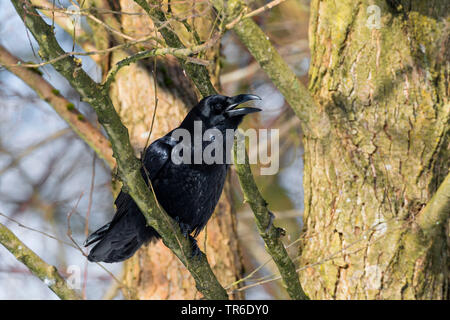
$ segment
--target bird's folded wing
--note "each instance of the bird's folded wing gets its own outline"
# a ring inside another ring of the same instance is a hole
[[[173,147],[176,143],[169,135],[167,135],[153,142],[147,149],[144,158],[145,171],[143,167],[141,173],[146,183],[148,184],[148,179],[153,180],[155,179],[163,166],[169,161],[171,152]],[[116,209],[116,214],[111,222],[111,226],[115,224],[131,207],[136,205],[131,196],[125,192],[121,191],[115,201]]]

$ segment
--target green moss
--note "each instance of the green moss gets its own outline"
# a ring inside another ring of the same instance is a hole
[[[85,121],[85,117],[81,114],[80,113],[77,117],[78,120],[81,121]]]
[[[60,91],[56,89],[53,89],[51,90],[54,95],[59,96],[60,96]]]
[[[68,103],[66,106],[67,110],[72,111],[76,108],[75,107],[73,103]]]
[[[28,268],[31,272],[33,274],[43,281],[56,295],[62,299],[76,300],[81,298],[76,291],[69,288],[64,279],[58,272],[54,266],[49,265],[31,250],[23,243],[6,227],[0,223],[0,243],[12,254]]]

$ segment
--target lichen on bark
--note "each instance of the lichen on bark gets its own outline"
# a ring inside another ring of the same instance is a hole
[[[431,237],[425,236],[416,219],[444,179],[448,171],[449,115],[450,111],[446,87],[448,83],[448,31],[443,22],[449,11],[443,1],[432,1],[425,4],[418,1],[404,1],[401,13],[393,10],[386,1],[316,1],[311,2],[310,41],[312,59],[310,71],[310,91],[329,116],[331,124],[331,133],[326,139],[311,139],[305,136],[305,171],[304,175],[306,240],[303,244],[301,264],[308,265],[337,253],[336,257],[302,272],[302,285],[312,298],[411,299],[439,299],[448,298],[447,232],[443,226]],[[370,28],[367,23],[370,15],[366,9],[375,3],[380,9],[380,28]]]
[[[36,276],[41,280],[60,298],[64,300],[77,300],[81,299],[80,294],[69,286],[65,279],[60,275],[56,267],[48,264],[16,237],[7,227],[0,223],[0,243],[32,272]]]

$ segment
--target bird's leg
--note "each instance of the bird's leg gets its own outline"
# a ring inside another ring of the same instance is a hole
[[[119,174],[117,165],[115,165],[113,169],[111,171],[111,179],[114,180],[120,180],[120,176]]]
[[[175,219],[179,225],[179,226],[184,237],[188,238],[188,237],[192,231],[189,225],[182,222],[180,218],[177,216]]]
[[[273,225],[273,221],[275,217],[275,215],[270,211],[268,211],[269,215],[269,221],[268,225],[265,230],[265,233],[267,233]],[[275,236],[280,237],[282,237],[286,235],[286,231],[283,228],[275,227],[274,228],[277,235]]]
[[[175,219],[179,225],[179,226],[184,237],[188,238],[191,241],[192,253],[191,257],[196,257],[200,255],[201,251],[198,246],[197,241],[195,238],[190,235],[192,231],[189,225],[180,221],[182,220],[177,216]]]
[[[192,253],[191,257],[195,257],[200,256],[201,252],[200,248],[198,246],[197,240],[193,237],[190,235],[189,234],[189,238],[191,242],[192,248]]]
[[[269,215],[269,221],[268,225],[265,230],[266,234],[267,233],[273,224],[273,219],[274,221],[275,215],[270,211],[268,211]]]

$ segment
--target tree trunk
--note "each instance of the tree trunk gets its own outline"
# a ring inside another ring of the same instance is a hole
[[[201,297],[196,290],[194,281],[187,270],[162,242],[158,241],[143,247],[131,258],[125,262],[125,284],[134,291],[128,298],[141,299],[193,299]],[[111,88],[110,95],[124,125],[128,128],[131,142],[139,153],[144,148],[150,128],[155,107],[154,60],[150,59],[123,68],[119,71]],[[226,190],[221,198],[214,214],[207,227],[198,237],[199,248],[207,254],[209,263],[222,285],[227,285],[242,277],[241,257],[237,239],[235,216],[228,193]],[[177,60],[172,57],[158,58],[156,67],[157,83],[157,108],[150,143],[179,125],[188,111],[198,101],[195,88],[186,77]],[[121,0],[115,10],[126,12],[143,12],[143,15],[130,15],[124,14],[117,16],[104,15],[103,19],[117,19],[117,28],[127,35],[138,39],[155,33],[152,21],[133,0]],[[212,25],[210,16],[195,18],[195,29],[202,40],[207,39],[207,31]],[[134,52],[130,51],[114,51],[110,58],[111,62],[110,67]],[[171,23],[170,27],[184,31],[183,38],[187,43],[194,37],[180,24]],[[218,53],[217,47],[207,53],[209,60]],[[106,0],[93,0],[96,4],[106,8]],[[184,9],[172,5],[172,12],[175,16],[178,10]],[[110,25],[114,25],[114,20],[110,20]],[[111,40],[114,44],[118,40]]]
[[[448,242],[448,221],[429,234],[423,230],[416,219],[448,173],[449,157],[449,105],[448,100],[449,58],[448,29],[445,22],[449,13],[448,0],[418,1],[351,1],[313,0],[311,4],[310,43],[312,58],[310,72],[310,90],[319,106],[325,109],[330,118],[331,132],[326,138],[318,140],[305,137],[305,165],[304,178],[305,200],[305,236],[301,251],[301,264],[310,265],[301,272],[302,285],[309,296],[315,299],[444,299],[449,297],[448,284],[449,249]]]

